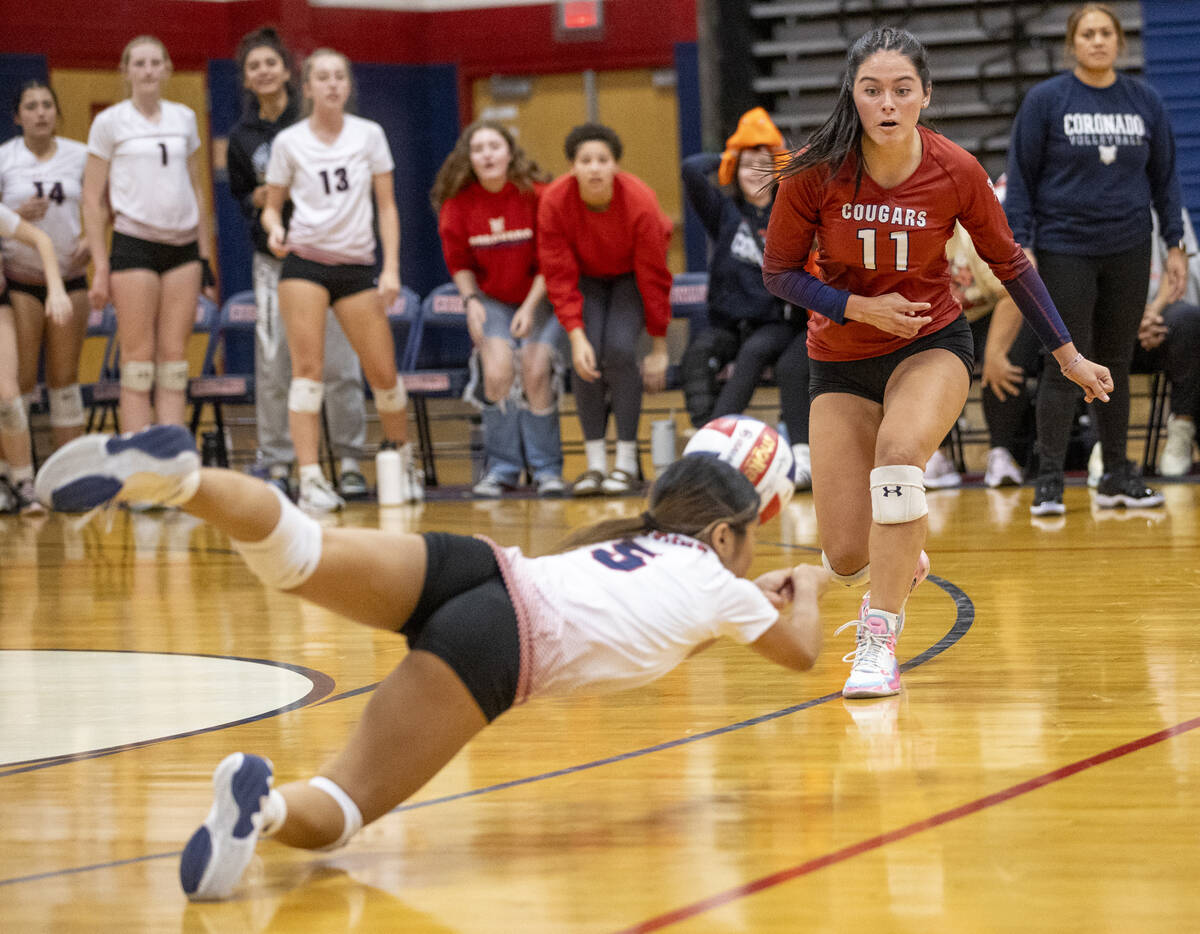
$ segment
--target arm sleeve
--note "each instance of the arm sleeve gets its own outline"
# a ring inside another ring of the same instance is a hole
[[[570,241],[564,220],[552,198],[544,196],[539,201],[538,218],[537,251],[540,268],[546,282],[547,292],[562,327],[568,331],[582,327],[582,316],[583,297],[578,287],[579,275],[579,265]]]
[[[1176,245],[1184,234],[1182,223],[1182,199],[1181,186],[1176,164],[1176,143],[1169,119],[1161,100],[1152,89],[1147,88],[1150,98],[1149,107],[1152,111],[1152,130],[1150,142],[1150,154],[1147,167],[1154,209],[1162,222],[1164,239],[1170,245]]]
[[[666,334],[671,315],[670,302],[670,293],[673,277],[666,262],[670,233],[666,219],[661,216],[656,199],[651,204],[641,211],[634,221],[634,272],[643,305],[647,331],[651,337],[662,337]]]
[[[227,169],[231,193],[237,200],[244,216],[252,222],[257,216],[258,210],[253,203],[253,192],[257,184],[257,177],[254,171],[251,157],[245,152],[240,137],[231,134],[227,151]]]
[[[463,270],[476,271],[472,251],[470,250],[461,212],[455,198],[451,198],[443,206],[439,216],[439,233],[441,240],[444,260],[451,276]]]
[[[200,147],[201,143],[198,131],[197,119],[194,111],[190,107],[183,106],[185,119],[186,123],[187,151],[189,155],[195,153]]]
[[[718,239],[722,209],[725,197],[709,176],[718,169],[721,156],[714,154],[700,153],[686,158],[682,161],[681,171],[684,189],[688,202],[701,221],[709,237],[714,240]]]
[[[788,177],[780,183],[768,227],[763,268],[764,285],[771,293],[792,304],[818,313],[840,324],[844,323],[844,312],[850,293],[826,284],[806,270],[819,219],[818,213],[820,174],[814,170],[799,176]]]
[[[372,176],[394,171],[394,163],[384,131],[379,124],[371,123],[370,148],[368,152],[368,162]]]
[[[1045,142],[1044,115],[1040,104],[1041,95],[1030,93],[1022,103],[1014,122],[1007,163],[1007,185],[1004,209],[1015,240],[1023,246],[1033,246],[1035,232],[1033,201],[1041,171],[1041,160]]]
[[[265,176],[267,183],[289,189],[294,177],[294,171],[285,146],[281,144],[280,138],[276,137],[271,152]]]
[[[114,142],[107,110],[106,111],[98,115],[93,122],[89,131],[87,147],[89,153],[111,162],[114,150]]]

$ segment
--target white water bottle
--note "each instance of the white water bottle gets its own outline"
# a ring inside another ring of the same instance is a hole
[[[376,459],[377,500],[380,507],[401,505],[404,501],[402,459],[393,442],[385,441],[380,447]]]

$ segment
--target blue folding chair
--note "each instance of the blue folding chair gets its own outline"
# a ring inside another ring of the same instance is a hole
[[[427,404],[429,398],[461,398],[469,379],[468,363],[473,347],[467,328],[465,310],[456,286],[450,282],[435,288],[423,301],[420,315],[408,341],[409,345],[401,375],[416,417],[420,450],[427,484],[437,486],[437,479],[429,414]]]
[[[672,319],[688,321],[688,331],[684,347],[690,346],[696,335],[710,327],[707,312],[708,272],[686,272],[675,275],[670,292],[670,299]],[[667,383],[668,387],[679,387],[678,364],[673,364],[668,368]]]
[[[230,455],[225,440],[224,405],[253,405],[255,400],[255,377],[252,369],[248,372],[227,372],[223,364],[227,358],[219,353],[224,340],[239,332],[248,333],[253,341],[256,317],[255,294],[249,290],[233,294],[219,309],[198,306],[196,331],[207,330],[208,338],[200,375],[189,380],[188,398],[192,408],[190,427],[193,434],[197,433],[206,404],[212,407],[217,441],[219,462],[228,464]]]

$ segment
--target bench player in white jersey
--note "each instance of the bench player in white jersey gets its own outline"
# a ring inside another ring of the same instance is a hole
[[[357,355],[372,391],[386,441],[400,447],[405,500],[423,498],[423,480],[415,469],[407,439],[407,396],[398,374],[386,310],[399,294],[399,220],[393,191],[393,161],[381,126],[345,111],[353,90],[349,61],[339,52],[319,48],[303,63],[302,84],[307,116],[275,136],[266,175],[268,194],[261,218],[271,251],[284,259],[277,293],[292,355],[292,377],[288,400],[289,422],[300,475],[300,506],[312,512],[339,510],[345,503],[323,475],[318,459],[326,308],[331,306]],[[372,224],[372,194],[377,214],[383,265],[375,278],[376,239]],[[294,208],[288,227],[283,224],[282,209],[289,196]]]
[[[15,102],[14,118],[22,133],[0,146],[0,202],[51,237],[72,309],[70,317],[60,325],[47,316],[47,276],[35,249],[16,239],[5,239],[2,250],[4,269],[16,324],[20,388],[27,402],[37,383],[39,357],[45,348],[45,373],[53,438],[56,447],[83,433],[84,411],[78,380],[79,361],[87,325],[88,305],[86,271],[88,252],[80,221],[80,201],[87,148],[80,142],[54,135],[60,114],[57,95],[45,80],[33,79],[23,85]]]
[[[18,346],[14,315],[2,273],[0,273],[0,469],[0,492],[0,514],[41,512],[42,508],[34,495],[31,442],[27,414],[18,383]],[[23,219],[6,205],[0,203],[0,236],[6,245],[11,238],[34,248],[44,271],[47,289],[46,313],[58,327],[64,326],[71,315],[71,304],[63,283],[53,242],[47,234]]]
[[[92,307],[101,308],[111,299],[116,312],[121,352],[120,381],[120,415],[123,427],[132,431],[152,423],[183,424],[188,380],[186,345],[194,325],[197,300],[204,280],[212,298],[217,297],[208,264],[211,248],[208,214],[201,210],[199,149],[200,143],[194,111],[184,105],[162,99],[162,87],[171,74],[171,62],[164,45],[152,36],[138,36],[125,46],[120,67],[131,97],[97,114],[89,133],[83,196],[85,229],[94,265],[90,296]],[[105,246],[105,234],[111,208],[113,228],[111,257]]]
[[[684,456],[658,477],[640,516],[604,521],[573,535],[558,554],[531,558],[483,539],[432,532],[423,535],[321,526],[261,480],[228,470],[200,468],[193,441],[183,428],[159,426],[131,436],[87,435],[52,455],[37,476],[41,501],[63,510],[86,510],[110,499],[173,504],[226,532],[259,579],[366,625],[405,635],[410,652],[376,690],[348,743],[313,779],[270,790],[273,766],[261,756],[234,752],[215,769],[215,806],[184,848],[179,873],[185,893],[194,900],[229,897],[251,859],[260,832],[304,850],[336,848],[420,789],[480,730],[510,707],[534,697],[609,692],[648,684],[724,635],[787,668],[804,671],[813,665],[823,642],[817,603],[830,575],[814,565],[780,569],[746,581],[754,555],[760,498],[744,475],[715,457]]]

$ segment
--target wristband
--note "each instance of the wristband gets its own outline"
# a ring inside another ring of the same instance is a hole
[[[464,307],[465,308],[468,302],[473,299],[481,301],[480,297],[477,292],[472,292],[461,296],[461,300]]]
[[[1060,372],[1065,376],[1068,376],[1071,370],[1084,360],[1082,353],[1077,353],[1075,357],[1065,366],[1061,368]]]

